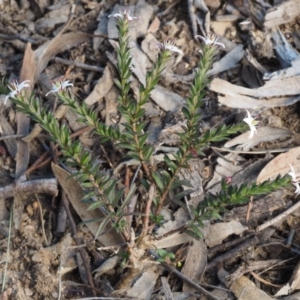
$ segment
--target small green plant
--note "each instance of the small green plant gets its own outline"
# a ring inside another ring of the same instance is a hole
[[[181,186],[191,186],[188,181],[180,180],[178,176],[180,169],[187,167],[189,161],[197,155],[204,155],[202,150],[212,143],[226,140],[229,136],[246,130],[246,124],[223,125],[200,134],[199,125],[202,117],[200,109],[204,104],[204,99],[209,81],[208,73],[222,44],[213,37],[206,38],[200,37],[204,42],[201,52],[201,56],[194,80],[182,112],[187,121],[182,133],[178,133],[180,140],[179,150],[171,156],[164,155],[164,168],[152,165],[151,160],[155,151],[154,146],[148,143],[144,105],[149,101],[152,91],[158,83],[165,67],[174,52],[182,53],[174,44],[169,41],[159,44],[160,52],[156,62],[147,74],[145,84],[140,87],[139,99],[134,99],[130,89],[131,67],[131,59],[128,41],[129,26],[135,19],[127,11],[111,16],[116,17],[119,36],[119,45],[116,50],[117,54],[117,69],[120,77],[114,81],[120,91],[118,98],[118,110],[124,121],[122,130],[117,126],[107,126],[101,121],[96,113],[84,103],[79,103],[67,88],[73,85],[68,81],[56,82],[49,93],[56,93],[61,102],[80,115],[79,121],[91,127],[100,137],[102,142],[110,141],[115,148],[125,149],[126,157],[138,160],[141,166],[143,177],[140,183],[149,195],[144,204],[139,206],[143,210],[133,212],[137,216],[142,216],[142,231],[137,237],[136,247],[145,248],[149,245],[150,237],[155,234],[155,227],[164,225],[160,212],[169,197],[170,193]],[[28,114],[32,120],[38,123],[49,135],[50,139],[60,147],[64,161],[78,171],[73,175],[85,190],[87,199],[93,196],[97,201],[92,203],[88,209],[95,209],[101,207],[106,213],[106,217],[102,222],[101,229],[105,228],[106,224],[111,221],[114,229],[123,234],[125,239],[129,241],[130,232],[127,228],[124,210],[136,191],[136,186],[132,185],[128,194],[118,186],[118,179],[110,177],[101,170],[97,161],[90,152],[81,145],[79,140],[73,141],[70,136],[70,131],[66,125],[60,125],[51,112],[40,106],[40,102],[34,94],[28,97],[20,91],[28,86],[27,81],[20,84],[16,83],[9,87],[10,93],[6,96],[12,98],[18,110]],[[222,182],[222,191],[217,194],[207,194],[197,207],[190,207],[191,219],[182,229],[196,238],[201,238],[201,228],[203,221],[215,218],[220,218],[226,207],[232,205],[246,203],[250,197],[265,194],[279,188],[291,186],[291,181],[289,176],[275,178],[273,182],[265,182],[261,184],[242,185],[238,187]],[[252,137],[256,130],[256,122],[249,113],[245,121],[250,127]],[[174,195],[174,200],[181,201],[184,193],[179,193]]]
[[[167,250],[161,249],[157,249],[156,252],[156,254],[160,257],[156,260],[159,262],[165,262],[174,261],[175,259],[175,254],[170,252],[165,251]]]

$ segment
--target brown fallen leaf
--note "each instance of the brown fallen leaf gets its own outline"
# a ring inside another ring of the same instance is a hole
[[[160,18],[155,17],[153,21],[151,23],[147,31],[147,33],[154,33],[158,31],[161,23],[159,19]]]
[[[189,247],[185,262],[181,272],[190,279],[196,282],[199,282],[205,270],[207,262],[207,250],[206,246],[203,241],[204,240],[198,240],[194,239],[193,244]],[[183,286],[183,292],[194,292],[195,290],[188,285],[184,281]]]
[[[51,165],[54,174],[62,188],[66,194],[70,202],[77,213],[83,221],[102,218],[107,216],[99,209],[87,211],[88,205],[81,202],[84,196],[84,192],[82,188],[76,180],[72,176],[70,179],[70,174],[66,171],[57,165],[53,163]],[[112,229],[110,223],[105,227],[106,231],[96,238],[105,247],[123,244],[124,242],[123,236]],[[99,220],[98,222],[87,223],[85,224],[92,234],[96,236],[100,224]]]
[[[279,175],[283,176],[287,174],[288,173],[290,168],[289,164],[290,164],[294,167],[296,174],[300,172],[300,162],[298,158],[300,154],[300,147],[296,147],[288,151],[289,152],[282,153],[276,157],[263,168],[257,178],[257,184],[259,184],[267,180],[273,180]]]
[[[248,300],[252,299],[267,300],[272,300],[272,298],[265,293],[265,292],[260,289],[250,280],[245,276],[241,276],[230,288],[231,290],[239,300]]]

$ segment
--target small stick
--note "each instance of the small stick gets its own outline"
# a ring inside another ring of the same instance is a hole
[[[132,174],[132,173],[129,167],[126,165],[125,171],[124,186],[125,186],[124,195],[125,199],[126,197],[129,193],[130,189],[130,177]]]
[[[34,45],[38,44],[39,43],[35,40],[29,37],[26,37],[19,34],[13,35],[7,35],[0,33],[0,40],[10,41],[11,40],[19,40],[26,43],[30,43]]]
[[[253,198],[255,197],[251,196],[250,199],[249,203],[248,204],[246,216],[246,222],[248,222],[250,218],[251,211],[253,206]]]
[[[25,136],[24,134],[16,134],[14,135],[10,135],[2,136],[1,135],[0,140],[3,140],[15,138],[21,138]]]
[[[49,246],[48,240],[46,235],[44,223],[42,208],[39,198],[37,194],[35,194],[36,200],[37,198],[39,208],[40,214],[41,223],[42,231],[44,238],[45,241],[47,246]]]
[[[44,193],[46,194],[57,195],[58,193],[57,185],[57,181],[54,177],[53,179],[44,179],[34,180],[23,182],[17,181],[14,183],[6,186],[2,188],[0,188],[0,198],[5,198],[14,197],[15,195],[22,194]]]
[[[44,153],[26,170],[25,175],[28,175],[33,171],[39,167],[39,166],[49,154],[49,151],[48,151]]]
[[[87,70],[95,72],[103,73],[104,69],[103,67],[94,66],[83,63],[78,62],[65,59],[57,57],[53,59],[56,63],[60,63],[66,65],[76,67]]]
[[[143,222],[143,233],[146,234],[148,233],[149,227],[149,218],[151,214],[151,207],[153,200],[153,199],[155,195],[155,187],[152,183],[149,189],[148,195],[148,199],[147,199],[144,211],[145,217],[144,215]]]
[[[258,154],[275,153],[279,153],[286,152],[294,148],[285,148],[277,149],[263,150],[251,151],[233,150],[225,148],[211,147],[214,150],[218,150],[218,151],[234,153],[245,154]]]
[[[284,212],[272,219],[257,227],[256,230],[258,232],[259,232],[278,222],[283,220],[284,219],[293,212],[299,208],[300,208],[300,201],[298,201],[298,202]]]
[[[253,234],[249,234],[251,235],[246,235],[235,239],[231,241],[217,245],[209,249],[209,253],[208,253],[210,257],[214,256],[217,252],[224,251],[230,247],[232,247],[238,244],[239,244],[244,241],[253,236]]]
[[[114,167],[106,151],[104,147],[100,144],[100,147],[103,153],[103,154],[105,157],[107,161],[107,162],[112,169],[114,168]]]
[[[259,242],[259,238],[256,236],[254,236],[243,243],[239,245],[230,251],[227,252],[217,257],[208,263],[207,268],[206,266],[206,271],[210,270],[210,269],[215,267],[222,262],[233,257],[235,257],[237,256],[239,252],[241,252],[246,248],[251,247],[255,245]]]

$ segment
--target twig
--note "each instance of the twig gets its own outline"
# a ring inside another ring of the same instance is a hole
[[[152,205],[155,194],[155,186],[156,185],[152,184],[151,185],[148,192],[148,199],[147,199],[144,211],[145,217],[144,215],[143,222],[143,234],[147,235],[148,234],[149,226],[149,218],[151,214],[151,205]]]
[[[32,38],[23,36],[19,34],[13,35],[7,35],[0,33],[0,40],[10,41],[13,40],[19,40],[26,43],[30,43],[34,45],[38,44],[38,42],[33,39]]]
[[[16,134],[14,135],[10,135],[2,136],[1,135],[0,140],[3,140],[15,138],[21,138],[25,136],[26,135],[20,134]]]
[[[275,153],[279,153],[286,152],[294,148],[289,148],[273,149],[265,150],[247,151],[237,150],[233,150],[226,148],[210,147],[214,150],[217,150],[223,152],[237,153],[242,154],[258,154]]]
[[[20,194],[24,195],[25,194],[42,193],[46,194],[57,195],[58,191],[57,186],[57,181],[54,177],[53,179],[45,179],[33,180],[25,182],[16,181],[15,183],[9,185],[2,188],[0,188],[0,198],[8,198]]]
[[[209,263],[206,268],[206,271],[210,270],[210,269],[215,267],[222,262],[226,260],[237,256],[239,252],[241,252],[246,248],[256,245],[259,241],[259,238],[256,236],[254,236],[242,244],[239,245],[235,248],[217,257],[210,262]]]
[[[127,243],[121,243],[123,244],[109,246],[105,247],[98,247],[97,250],[99,251],[103,251],[101,250],[105,251],[114,249],[117,249],[112,251],[115,252],[117,251],[122,247],[127,245]]]
[[[141,167],[141,164],[139,164],[136,170],[133,178],[131,184],[130,188],[132,188],[133,185],[136,179]]]
[[[300,201],[298,201],[298,202],[284,212],[272,219],[257,227],[256,230],[258,232],[259,232],[278,222],[282,221],[289,215],[300,207]]]
[[[100,147],[102,151],[105,158],[106,158],[107,162],[111,168],[112,170],[114,167],[105,149],[101,143],[100,146]]]
[[[47,246],[49,245],[46,235],[45,230],[43,216],[42,209],[39,198],[37,195],[38,194],[35,194],[36,200],[37,198],[40,214],[41,222],[42,232]]]
[[[261,282],[267,285],[272,286],[278,288],[280,288],[284,286],[282,285],[277,285],[269,282],[258,275],[252,271],[248,272],[256,279]]]
[[[132,174],[132,173],[129,167],[126,165],[125,171],[124,186],[125,186],[124,193],[124,197],[125,197],[129,194],[130,188],[130,178]]]
[[[66,65],[76,67],[87,70],[95,72],[103,73],[104,69],[103,67],[94,66],[83,63],[78,62],[65,59],[57,57],[53,59],[56,63],[60,63]]]
[[[234,246],[246,240],[247,240],[253,236],[253,234],[249,234],[251,235],[246,235],[235,239],[231,241],[217,245],[209,249],[209,253],[208,253],[210,257],[212,257],[218,252],[224,251],[229,248]]]
[[[209,292],[193,281],[180,272],[174,267],[170,265],[165,262],[162,262],[161,264],[164,268],[173,273],[182,280],[189,285],[199,291],[205,295],[210,299],[215,300],[220,300],[217,298]],[[149,254],[153,256],[157,259],[160,258],[153,250],[149,249],[148,250]]]

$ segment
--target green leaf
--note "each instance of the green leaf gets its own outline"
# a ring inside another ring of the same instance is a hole
[[[182,231],[185,233],[198,240],[202,238],[203,238],[203,236],[201,233],[200,237],[198,234],[191,230],[185,229],[187,230]]]
[[[160,192],[163,192],[164,188],[164,186],[161,176],[158,172],[152,172],[151,174],[156,184],[156,185]]]
[[[183,191],[179,193],[177,193],[174,195],[172,200],[176,200],[176,201],[181,199],[185,197],[190,195],[190,194],[194,192],[193,190],[187,190]]]
[[[94,210],[100,207],[101,206],[103,206],[103,202],[101,201],[97,201],[95,202],[89,206],[87,210],[89,211]]]

